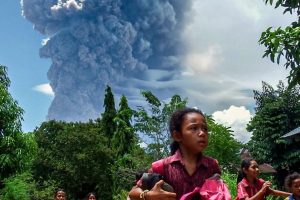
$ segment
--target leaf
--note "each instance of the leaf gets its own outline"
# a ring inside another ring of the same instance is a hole
[[[278,8],[281,4],[283,0],[278,0],[276,3],[275,8]]]
[[[277,64],[281,63],[280,62],[280,58],[282,54],[283,56],[283,53],[281,51],[277,56]]]
[[[283,13],[284,14],[289,11],[291,10],[288,8],[286,8]]]
[[[271,53],[270,56],[271,61],[274,62],[275,56],[275,54],[273,53]]]
[[[262,58],[266,57],[271,53],[267,50],[266,50],[262,57],[264,57]]]

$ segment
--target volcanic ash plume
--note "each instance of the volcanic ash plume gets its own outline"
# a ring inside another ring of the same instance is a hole
[[[135,97],[140,89],[149,89],[162,95],[174,94],[174,88],[160,88],[152,84],[167,82],[174,79],[180,70],[179,61],[184,48],[180,39],[180,33],[183,28],[185,16],[184,12],[188,10],[191,4],[189,0],[56,0],[21,0],[23,16],[34,24],[34,29],[45,35],[47,39],[40,50],[40,57],[52,59],[52,64],[48,72],[48,78],[52,88],[55,93],[55,97],[48,111],[48,119],[56,119],[70,121],[86,121],[87,119],[99,117],[103,102],[104,91],[107,84],[112,87],[117,96],[124,94],[130,99]],[[156,76],[152,73],[157,74],[161,76]]]

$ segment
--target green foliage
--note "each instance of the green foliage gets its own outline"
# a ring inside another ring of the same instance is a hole
[[[253,132],[252,137],[248,144],[250,150],[253,157],[257,159],[261,163],[269,163],[277,169],[277,171],[286,170],[292,170],[296,171],[299,170],[300,162],[299,141],[289,141],[280,137],[292,130],[300,126],[300,96],[298,87],[291,89],[286,88],[282,82],[278,83],[277,90],[263,81],[262,92],[254,91],[254,98],[256,101],[256,115],[251,120],[248,125],[247,130]],[[281,186],[283,180],[279,180]]]
[[[284,13],[289,12],[291,14],[295,12],[299,15],[300,9],[300,1],[298,0],[274,0],[276,1],[272,0],[265,0],[266,5],[268,2],[271,6],[272,5],[275,3],[275,8],[279,8],[277,7],[281,6],[285,8]]]
[[[126,97],[122,95],[120,102],[118,112],[114,120],[116,126],[116,130],[113,137],[112,142],[112,147],[114,152],[116,152],[115,156],[115,163],[111,166],[112,182],[113,199],[126,199],[126,194],[125,196],[124,191],[128,191],[134,184],[135,177],[135,173],[141,169],[147,169],[151,162],[147,156],[144,151],[138,144],[138,138],[136,134],[134,129],[131,124],[131,120],[134,112],[128,105]]]
[[[221,178],[222,178],[227,185],[230,193],[231,195],[231,199],[234,199],[237,195],[237,182],[236,184],[237,178],[237,174],[232,174],[226,171],[223,171],[222,174]]]
[[[116,116],[116,112],[114,98],[111,88],[107,85],[105,92],[104,105],[103,105],[105,109],[103,114],[102,115],[102,120],[101,118],[102,124],[102,131],[106,136],[108,139],[109,148],[111,146],[111,142],[114,132],[115,134],[116,126],[114,120]]]
[[[17,174],[8,178],[4,180],[4,186],[5,186],[0,192],[0,199],[5,200],[42,200],[40,199],[47,200],[53,200],[53,194],[55,189],[55,185],[57,185],[53,182],[45,182],[38,184],[35,182],[30,172],[25,172],[21,174]]]
[[[146,100],[148,104],[148,108],[139,107],[137,112],[135,114],[135,126],[136,130],[146,135],[150,138],[152,142],[148,146],[148,151],[153,155],[153,159],[155,160],[168,156],[170,151],[169,148],[170,140],[171,136],[168,129],[168,121],[172,113],[177,109],[185,107],[187,103],[187,99],[182,100],[179,95],[174,95],[171,99],[169,103],[162,102],[154,95],[149,91],[141,91],[142,94]]]
[[[33,161],[36,158],[37,154],[37,145],[35,137],[36,136],[32,133],[23,133],[22,135],[21,133],[22,140],[21,138],[23,145],[23,153],[21,156],[21,160],[23,164],[23,170],[27,170],[31,169]]]
[[[239,166],[240,162],[239,152],[240,148],[241,150],[242,144],[235,139],[234,138],[232,132],[229,128],[217,123],[210,117],[206,117],[208,125],[209,131],[209,144],[205,151],[205,154],[217,159],[219,163],[222,168],[227,170],[236,171],[236,167]]]
[[[23,113],[23,109],[19,107],[17,101],[14,100],[10,94],[8,90],[8,89],[10,85],[10,81],[7,75],[6,67],[1,65],[0,66],[0,117],[0,135],[3,136],[12,135],[16,133],[21,132],[21,122],[23,119],[22,117]]]
[[[35,161],[33,166],[35,178],[37,180],[52,180],[58,183],[57,187],[64,187],[71,198],[81,198],[89,192],[92,191],[98,191],[101,199],[111,199],[111,182],[110,167],[113,162],[112,157],[112,151],[106,146],[107,142],[107,139],[104,134],[101,134],[101,129],[100,122],[95,122],[91,121],[87,123],[70,123],[53,121],[49,121],[43,123],[35,132],[38,145],[38,156]]]
[[[116,130],[113,136],[112,141],[112,145],[118,156],[121,156],[130,153],[132,150],[137,144],[137,136],[134,129],[131,124],[131,120],[133,115],[133,111],[128,105],[126,97],[123,95],[121,98],[118,113],[117,112],[115,119],[114,117],[114,122],[116,126]]]
[[[4,184],[5,186],[3,190],[1,192],[3,195],[0,196],[2,200],[21,200],[19,199],[26,200],[30,200],[29,187],[29,186],[24,179],[25,174],[21,174],[23,175],[12,176],[9,178],[4,180]]]
[[[26,139],[26,136],[22,134],[21,125],[23,110],[18,104],[12,97],[9,92],[8,89],[10,85],[10,81],[7,75],[6,67],[1,65],[0,66],[0,180],[14,174],[18,171],[23,170],[28,165],[27,157],[30,158],[30,149],[32,149],[30,145],[29,138]]]
[[[126,200],[127,198],[128,192],[125,190],[121,190],[119,193],[113,196],[113,200]]]
[[[130,153],[132,154],[126,154],[121,157],[118,157],[111,169],[111,171],[113,179],[112,189],[114,198],[119,197],[120,194],[122,194],[122,191],[128,191],[136,184],[135,181],[135,177],[136,173],[140,172],[144,172],[147,171],[153,160],[147,155],[145,153],[143,149],[139,148],[135,148],[133,152]],[[125,198],[119,198],[122,199],[127,199]]]
[[[272,6],[275,2],[275,8],[281,6],[285,8],[284,13],[288,12],[292,14],[292,13],[296,12],[299,21],[292,22],[291,25],[284,28],[279,27],[276,29],[269,28],[260,35],[259,43],[264,45],[267,48],[264,53],[263,57],[270,57],[271,61],[279,64],[282,56],[286,57],[285,58],[285,63],[284,65],[287,69],[290,68],[290,73],[288,77],[289,85],[290,89],[300,83],[300,47],[299,49],[300,43],[300,0],[265,0],[265,3],[270,3]]]

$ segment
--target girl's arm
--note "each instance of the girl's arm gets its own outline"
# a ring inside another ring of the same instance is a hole
[[[291,195],[291,193],[286,192],[278,190],[276,190],[269,188],[268,193],[271,195],[278,196],[287,197]]]
[[[144,194],[144,199],[141,197],[141,193],[144,191],[142,189],[136,186],[132,188],[130,192],[129,191],[129,196],[131,200],[172,200],[176,200],[176,194],[162,190],[161,187],[164,182],[165,181],[161,180],[160,181],[156,183],[154,187],[149,191]]]

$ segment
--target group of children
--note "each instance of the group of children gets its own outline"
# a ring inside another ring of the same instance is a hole
[[[207,190],[215,190],[221,182],[216,181],[221,173],[217,160],[202,154],[203,150],[208,146],[208,129],[204,114],[200,110],[192,108],[184,108],[176,111],[172,114],[169,125],[169,129],[174,142],[171,145],[171,156],[158,161],[154,162],[149,170],[150,173],[160,174],[165,178],[153,184],[152,188],[145,189],[139,180],[137,185],[131,189],[127,199],[136,200],[204,200],[230,200],[230,194],[226,196],[226,194],[222,196],[211,193],[213,191],[204,191],[200,189],[207,188]],[[238,178],[237,193],[236,200],[264,200],[266,196],[271,195],[287,197],[287,200],[300,200],[300,174],[296,173],[289,175],[286,179],[285,184],[289,191],[287,192],[271,189],[271,182],[258,178],[259,174],[259,170],[257,162],[253,159],[247,159],[242,161],[241,168],[241,172]],[[55,194],[55,200],[66,200],[66,194],[64,190],[60,189]],[[89,193],[86,200],[96,200],[96,195],[93,193]],[[172,190],[165,189],[165,182],[168,183]],[[228,190],[223,190],[221,192],[228,193]],[[213,182],[206,182],[210,180]]]
[[[66,193],[64,189],[60,188],[58,188],[55,192],[54,196],[54,200],[67,200]],[[88,193],[85,199],[86,200],[96,200],[96,194],[92,192],[91,192],[89,193]]]
[[[208,146],[208,129],[204,114],[200,110],[192,108],[186,108],[175,111],[172,115],[170,121],[169,128],[173,141],[171,145],[171,156],[158,161],[154,162],[149,170],[150,173],[157,173],[163,175],[164,179],[159,181],[150,189],[143,189],[139,183],[132,188],[128,195],[127,199],[136,200],[198,200],[203,198],[200,193],[194,192],[197,188],[201,188],[205,182],[216,174],[222,174],[217,161],[202,154],[203,150]],[[271,188],[271,183],[258,178],[259,171],[257,162],[253,159],[243,160],[241,167],[241,175],[238,180],[236,200],[263,200],[268,195],[287,197],[291,200],[300,200],[300,176],[297,172],[286,178],[286,185],[291,193],[275,190]],[[163,190],[162,188],[164,181],[171,185],[175,191],[172,192]],[[186,193],[192,193],[193,195],[186,198]],[[211,199],[216,199],[221,197],[214,195]],[[225,195],[222,200],[227,200]]]

